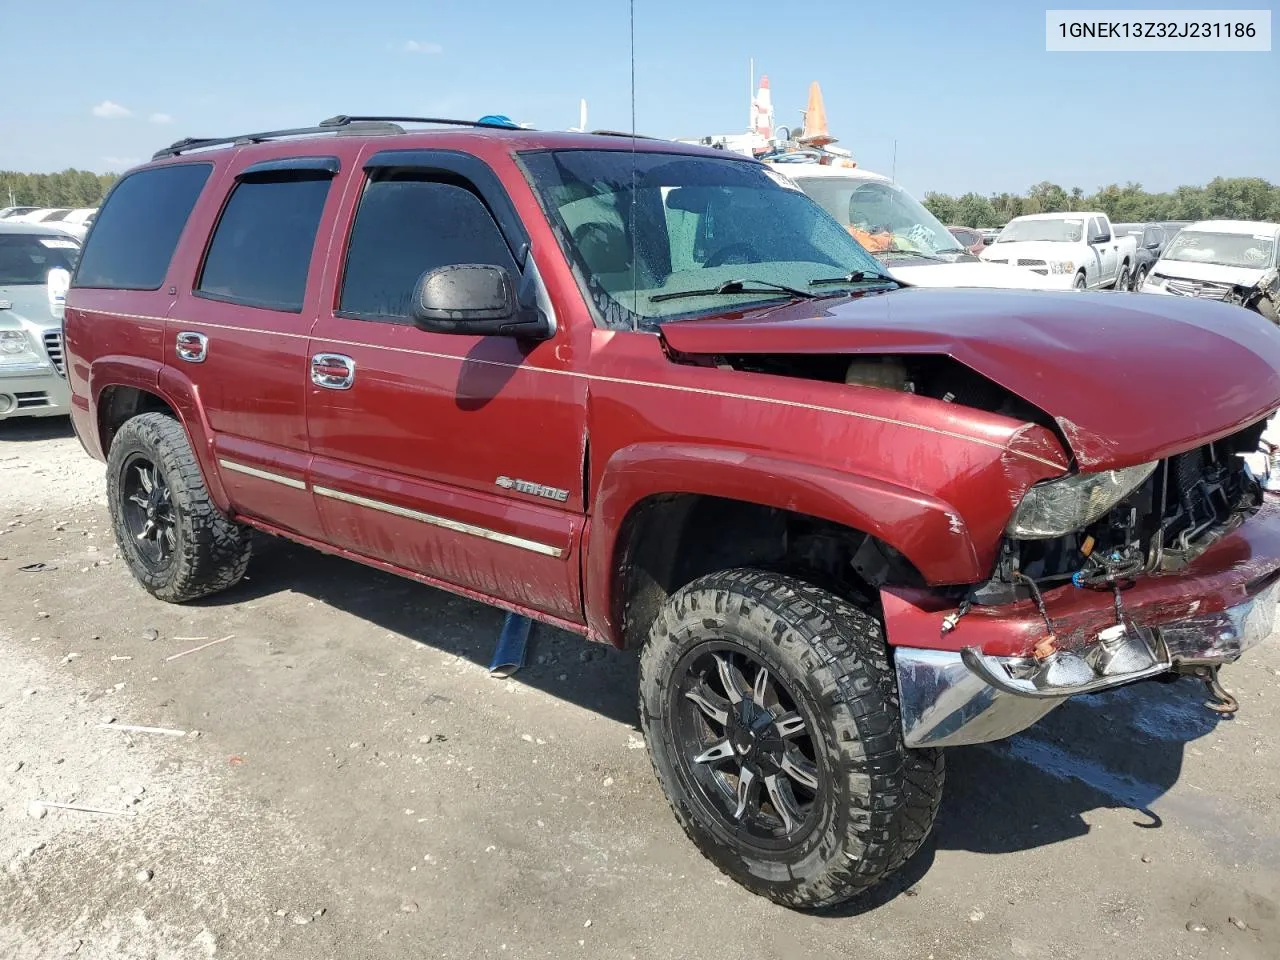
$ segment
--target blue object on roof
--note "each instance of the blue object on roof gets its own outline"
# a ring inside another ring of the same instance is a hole
[[[516,129],[520,129],[519,125],[504,115],[486,115],[477,120],[477,124]]]

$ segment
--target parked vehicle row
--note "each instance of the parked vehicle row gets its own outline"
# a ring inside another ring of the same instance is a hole
[[[244,576],[256,527],[640,653],[639,715],[657,776],[690,840],[734,880],[789,907],[827,907],[873,887],[900,869],[926,839],[941,802],[945,747],[1010,737],[1071,697],[1173,672],[1209,678],[1272,631],[1280,586],[1280,513],[1236,454],[1251,451],[1280,399],[1280,329],[1254,314],[1206,300],[1023,290],[928,289],[898,281],[900,270],[986,269],[883,178],[836,176],[663,141],[497,128],[484,123],[425,130],[339,117],[309,129],[176,143],[114,185],[79,260],[65,314],[74,429],[88,453],[106,462],[107,499],[120,552],[135,578],[156,597],[180,603],[227,589]],[[1076,236],[1018,242],[1064,244],[1042,259],[1095,259],[1093,283],[1106,278],[1105,216],[1078,214]],[[834,194],[835,219],[789,177]],[[849,229],[889,238],[871,255]],[[1070,284],[1075,268],[1024,276]],[[1222,253],[1213,236],[1185,248]]]
[[[55,208],[9,207],[0,211],[0,222],[11,222],[36,223],[56,227],[83,240],[98,208]]]

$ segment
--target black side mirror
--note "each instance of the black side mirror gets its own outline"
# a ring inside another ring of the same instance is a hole
[[[457,264],[440,267],[422,274],[415,288],[413,298],[413,318],[415,325],[427,332],[479,336],[504,336],[532,339],[546,339],[554,332],[542,311],[532,304],[521,305],[511,273],[503,267],[483,264]]]

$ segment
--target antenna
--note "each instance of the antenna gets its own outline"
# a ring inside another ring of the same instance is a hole
[[[638,308],[637,269],[638,245],[636,241],[636,214],[637,200],[636,196],[637,176],[636,143],[635,55],[635,27],[634,8],[635,0],[629,0],[631,122],[631,157],[630,228],[632,275],[631,287],[633,294],[632,316],[633,332],[638,331]]]

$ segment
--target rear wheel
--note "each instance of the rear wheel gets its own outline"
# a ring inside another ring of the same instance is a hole
[[[148,412],[128,420],[113,439],[107,462],[108,503],[120,552],[136,579],[156,597],[171,602],[190,601],[228,588],[242,579],[249,561],[251,545],[249,529],[226,518],[212,503],[183,427],[169,415]]]
[[[879,620],[830,593],[785,575],[740,569],[709,575],[676,592],[660,613],[641,656],[641,717],[655,771],[683,828],[703,853],[738,883],[781,904],[798,908],[829,907],[871,888],[900,867],[924,842],[936,817],[943,781],[943,760],[939,750],[907,750],[902,739],[896,684]]]

